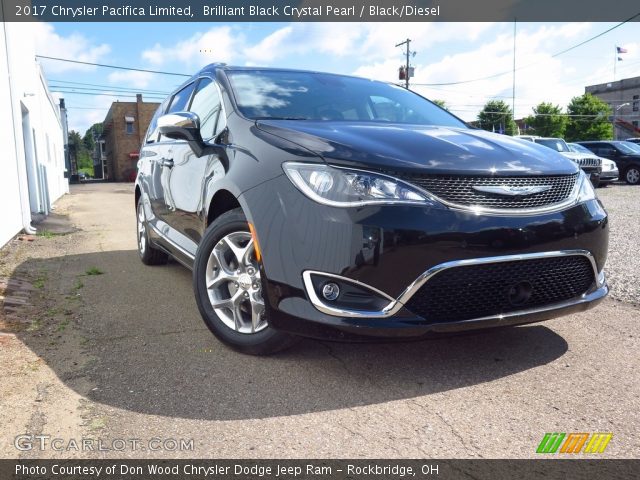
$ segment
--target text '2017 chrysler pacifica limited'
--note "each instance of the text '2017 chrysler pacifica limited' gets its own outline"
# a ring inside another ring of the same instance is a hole
[[[328,339],[360,341],[377,338],[419,338],[438,333],[530,323],[589,308],[608,293],[603,270],[607,255],[608,217],[585,174],[573,162],[545,147],[472,128],[421,96],[399,87],[360,78],[306,71],[231,67],[216,63],[200,71],[172,94],[157,110],[141,150],[135,193],[139,255],[145,264],[163,263],[169,254],[192,270],[196,301],[206,325],[221,341],[245,353],[266,354],[287,347],[297,335]]]

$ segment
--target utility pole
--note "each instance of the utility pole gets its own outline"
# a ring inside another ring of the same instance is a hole
[[[410,45],[411,39],[407,38],[406,41],[400,43],[395,46],[399,47],[406,44],[406,61],[405,88],[409,90],[409,61],[411,53],[410,50]]]
[[[512,118],[515,124],[515,106],[516,84],[516,76],[515,78],[516,72],[516,18],[514,18],[513,27],[513,63],[512,78],[513,82],[512,87]]]

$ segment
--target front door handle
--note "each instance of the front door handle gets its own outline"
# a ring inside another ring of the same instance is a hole
[[[171,159],[162,159],[161,161],[161,165],[164,167],[172,168],[174,165],[174,161]]]

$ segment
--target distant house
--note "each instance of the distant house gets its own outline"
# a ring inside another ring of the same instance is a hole
[[[104,166],[103,178],[113,181],[122,182],[135,181],[137,162],[139,158],[139,150],[152,117],[160,103],[143,102],[142,95],[137,93],[135,102],[113,102],[103,122],[103,133],[101,139],[105,143],[98,148],[102,148],[101,155]]]
[[[56,200],[69,191],[68,180],[68,165],[65,153],[66,137],[66,112],[63,99],[59,104],[50,94],[42,69],[35,59],[34,35],[29,34],[30,23],[1,22],[0,27],[0,43],[4,51],[0,58],[0,144],[3,148],[0,163],[0,247],[23,229],[28,233],[35,233],[32,223],[32,216],[48,214]]]

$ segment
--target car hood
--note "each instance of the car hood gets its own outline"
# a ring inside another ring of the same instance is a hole
[[[575,173],[579,170],[575,163],[549,148],[511,137],[487,132],[482,130],[433,126],[360,122],[330,122],[290,120],[261,120],[256,123],[259,129],[290,141],[320,156],[328,163],[359,168],[371,168],[384,171],[396,171],[406,173],[468,174],[507,176],[568,174]]]

